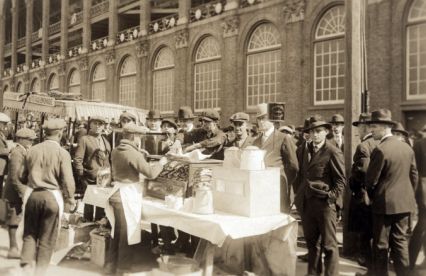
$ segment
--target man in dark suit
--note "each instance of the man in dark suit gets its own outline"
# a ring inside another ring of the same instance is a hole
[[[317,115],[310,118],[310,126],[305,130],[309,131],[312,142],[307,146],[307,150],[303,151],[303,155],[299,161],[301,165],[298,176],[299,186],[294,203],[301,214],[304,233],[308,249],[308,275],[319,275],[320,268],[318,266],[322,251],[325,255],[325,275],[338,275],[338,261],[339,257],[337,240],[336,235],[337,213],[343,206],[343,201],[342,197],[346,182],[343,155],[341,151],[330,143],[326,138],[331,127],[329,123],[323,121],[321,117]],[[321,241],[321,250],[319,250],[319,241]]]
[[[386,109],[381,109],[372,112],[371,120],[369,122],[374,140],[380,140],[379,145],[372,152],[369,165],[366,176],[366,185],[372,200],[373,220],[373,254],[372,271],[374,275],[388,275],[388,251],[391,250],[392,257],[397,275],[407,275],[409,266],[409,262],[407,232],[409,226],[410,214],[415,211],[416,205],[414,193],[418,179],[418,175],[416,167],[414,153],[409,145],[400,141],[395,137],[392,136],[391,130],[395,123],[391,119],[391,112]]]
[[[418,221],[413,231],[413,234],[410,241],[409,246],[410,268],[414,268],[416,263],[417,257],[422,246],[425,253],[426,249],[426,124],[421,131],[423,137],[414,143],[414,150],[419,176],[419,180],[415,195],[417,203],[418,211]],[[425,260],[422,264],[426,264]]]
[[[349,180],[350,188],[352,192],[352,197],[350,201],[349,212],[349,218],[348,227],[349,231],[361,234],[360,235],[360,241],[359,250],[360,252],[359,263],[366,266],[369,269],[371,269],[371,262],[372,254],[371,250],[372,228],[372,222],[371,205],[368,196],[365,184],[365,177],[370,160],[370,156],[374,148],[377,146],[378,142],[373,139],[369,126],[366,122],[371,119],[371,114],[367,113],[363,113],[359,115],[359,120],[352,123],[352,125],[358,128],[358,132],[361,142],[357,147],[353,159],[353,163],[351,171],[351,176]]]
[[[332,138],[330,138],[330,142],[335,146],[341,150],[344,151],[344,138],[343,134],[344,126],[344,117],[340,114],[334,114],[331,118],[329,122],[330,123],[332,127],[332,132],[328,135]]]
[[[267,104],[258,104],[257,120],[261,134],[253,142],[253,146],[256,146],[266,151],[265,157],[264,159],[266,167],[279,167],[281,172],[281,177],[280,181],[281,185],[281,211],[285,213],[290,213],[290,190],[291,186],[295,180],[299,169],[296,153],[296,147],[291,139],[279,131],[275,129],[273,124],[268,117],[268,111]]]

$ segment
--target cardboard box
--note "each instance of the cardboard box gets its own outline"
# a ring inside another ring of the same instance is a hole
[[[89,223],[84,223],[77,225],[70,225],[66,228],[61,227],[59,234],[58,239],[55,246],[55,251],[57,251],[71,246],[74,244],[81,242],[87,242],[91,239],[89,234],[93,229],[97,227],[95,223]]]
[[[232,214],[250,217],[257,217],[262,216],[275,215],[280,213],[280,172],[279,168],[268,168],[264,170],[258,170],[254,171],[242,170],[235,168],[213,167],[213,199],[214,209]]]

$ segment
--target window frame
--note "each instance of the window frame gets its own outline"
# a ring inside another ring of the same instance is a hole
[[[161,114],[172,114],[174,113],[173,109],[175,89],[174,88],[176,77],[175,71],[176,65],[175,60],[175,56],[171,48],[167,46],[162,46],[156,53],[152,65],[152,105],[153,109],[159,110]],[[160,105],[156,105],[156,101],[155,92],[157,88],[156,85],[156,76],[161,72],[172,72],[172,84],[171,99],[169,103],[170,105],[170,110],[161,110]],[[156,67],[156,63],[163,51],[167,51],[166,50],[170,52],[172,59],[172,63]]]

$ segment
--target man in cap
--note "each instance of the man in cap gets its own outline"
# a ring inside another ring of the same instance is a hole
[[[119,145],[122,138],[122,133],[113,131],[119,128],[124,128],[127,124],[132,122],[136,124],[136,120],[137,120],[136,116],[129,112],[125,111],[120,114],[118,125],[113,118],[110,122],[109,126],[110,124],[111,131],[107,136],[107,138],[109,142],[112,147],[115,147]]]
[[[391,130],[395,123],[391,118],[391,112],[386,109],[380,109],[372,112],[371,119],[369,122],[372,133],[374,139],[380,141],[376,148],[372,152],[369,165],[366,176],[366,185],[372,200],[373,222],[373,254],[372,271],[374,275],[388,275],[388,253],[390,248],[395,269],[397,275],[407,275],[409,266],[409,261],[407,231],[409,226],[410,214],[415,211],[416,205],[414,193],[418,179],[414,153],[411,147],[392,136]]]
[[[225,143],[225,147],[233,147],[244,148],[252,144],[254,140],[254,138],[250,136],[248,132],[249,116],[247,113],[242,112],[238,112],[238,113],[233,114],[230,119],[231,122],[233,127],[233,133],[232,137],[228,136],[228,139],[226,145]]]
[[[302,224],[308,250],[308,275],[318,275],[321,256],[322,251],[325,255],[324,263],[325,265],[325,275],[339,275],[339,270],[338,265],[339,257],[338,246],[336,234],[337,218],[337,212],[342,208],[343,199],[342,198],[346,183],[345,174],[344,161],[342,152],[326,139],[331,125],[323,120],[319,114],[310,118],[308,127],[306,128],[312,141],[308,146],[308,150],[304,151],[299,161],[301,165],[298,177],[298,188],[295,199],[295,203],[302,218]]]
[[[415,155],[419,176],[419,180],[415,195],[418,209],[418,221],[414,229],[409,245],[409,250],[410,268],[414,269],[421,248],[423,247],[423,252],[426,253],[426,125],[422,127],[421,133],[423,137],[419,139],[415,142],[413,147]],[[426,259],[423,262],[423,267],[426,265]]]
[[[371,114],[367,113],[360,113],[359,120],[352,123],[353,126],[357,127],[361,143],[357,147],[353,157],[353,163],[351,171],[351,176],[349,180],[350,188],[352,192],[352,197],[350,201],[349,212],[349,218],[348,225],[349,231],[361,234],[360,235],[360,255],[358,260],[361,265],[365,265],[370,271],[366,274],[371,273],[372,250],[371,246],[372,232],[372,218],[371,207],[367,192],[365,180],[366,173],[370,162],[370,157],[372,152],[378,143],[372,136],[369,125],[367,123],[371,118]]]
[[[281,172],[281,177],[280,181],[281,185],[281,212],[290,213],[290,193],[291,187],[296,178],[299,168],[296,153],[296,147],[291,139],[279,131],[275,129],[273,122],[269,119],[268,114],[267,104],[258,104],[257,121],[261,134],[253,142],[253,146],[255,146],[266,151],[265,160],[265,165],[268,167],[279,167]]]
[[[167,162],[167,158],[160,159],[159,163],[151,166],[145,159],[144,154],[140,151],[141,135],[147,131],[142,127],[136,126],[132,121],[123,127],[123,138],[120,142],[120,145],[113,150],[111,155],[112,169],[112,178],[114,182],[114,189],[109,200],[109,205],[106,209],[108,218],[114,218],[113,233],[113,238],[109,246],[107,260],[105,268],[107,273],[115,273],[117,269],[122,272],[131,265],[132,257],[135,253],[129,245],[140,243],[141,233],[139,224],[141,219],[142,199],[142,187],[140,184],[139,175],[142,174],[147,178],[154,179],[162,171],[163,165]],[[129,202],[133,204],[122,204]]]
[[[134,122],[132,123],[136,124],[136,120],[137,120],[136,116],[129,112],[125,111],[120,115],[119,120],[119,122],[121,126],[121,128],[123,128],[129,123]]]
[[[89,121],[89,129],[88,134],[82,137],[78,143],[74,158],[74,166],[84,191],[88,185],[96,185],[97,175],[99,170],[105,168],[110,168],[110,160],[111,146],[107,139],[102,135],[104,130],[105,124],[107,123],[106,119],[100,116],[92,116]],[[93,215],[94,209],[92,205],[84,204],[84,218],[89,221],[98,220],[105,216],[102,208],[96,207],[95,218]]]
[[[161,141],[161,149],[160,154],[163,155],[167,153],[180,154],[182,154],[182,150],[181,141],[177,138],[178,126],[172,119],[163,119],[161,126],[163,134],[164,133],[166,133],[166,137],[165,139]]]
[[[4,197],[7,202],[7,219],[6,224],[8,227],[9,240],[10,244],[7,256],[9,258],[19,258],[20,254],[17,243],[16,235],[17,227],[21,220],[22,212],[23,197],[27,186],[21,182],[23,174],[23,169],[26,155],[33,142],[37,137],[35,132],[32,129],[24,128],[17,131],[15,136],[16,138],[16,147],[11,150],[8,167],[8,175],[4,189]]]
[[[7,126],[10,121],[10,120],[9,116],[4,113],[0,113],[0,196],[2,196],[4,175],[6,175],[7,171],[7,166],[9,153],[10,151],[8,147],[7,140],[7,130],[8,132]]]
[[[338,148],[343,152],[344,150],[344,138],[343,134],[344,126],[344,119],[342,115],[340,114],[334,114],[329,122],[331,124],[332,128],[332,133],[330,133],[331,138],[330,141]]]
[[[45,141],[30,148],[27,152],[23,176],[23,183],[26,183],[33,190],[24,206],[24,228],[23,245],[21,257],[21,266],[27,269],[31,268],[34,261],[36,265],[36,275],[44,275],[50,261],[59,231],[58,227],[62,211],[67,212],[74,207],[75,203],[74,198],[75,185],[72,171],[70,154],[59,145],[66,124],[64,120],[58,119],[49,119],[44,126],[46,136]]]
[[[184,150],[184,152],[190,152],[194,150],[203,148],[204,149],[203,153],[211,156],[212,159],[216,159],[223,160],[224,156],[223,150],[223,146],[227,139],[226,134],[219,129],[219,125],[220,115],[216,110],[212,109],[208,109],[203,111],[199,118],[202,125],[202,127],[198,129],[194,130],[186,142],[194,144],[187,146]]]

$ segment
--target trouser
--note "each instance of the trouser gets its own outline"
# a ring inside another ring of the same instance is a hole
[[[59,214],[59,206],[52,193],[45,190],[34,190],[31,194],[26,204],[25,208],[24,227],[23,246],[21,256],[21,265],[31,264],[35,259],[36,263],[36,275],[44,275],[45,272],[50,262],[57,239],[58,234]]]
[[[418,220],[418,221],[413,231],[412,236],[409,243],[409,252],[410,268],[414,268],[421,248],[423,247],[423,250],[426,250],[426,209],[420,208],[419,207]]]
[[[114,201],[110,201],[113,208],[115,220],[114,233],[114,237],[109,244],[109,247],[107,256],[107,260],[106,264],[110,264],[113,268],[124,269],[128,268],[131,264],[132,256],[132,246],[128,244],[127,233],[127,225],[126,221],[123,207],[121,202]]]
[[[338,264],[339,259],[338,246],[336,234],[336,230],[337,218],[335,205],[331,205],[324,199],[312,197],[305,202],[305,209],[302,218],[302,224],[308,250],[308,275],[319,275],[321,260],[321,252],[325,253],[324,263],[325,267],[324,271],[324,275],[329,276],[334,275],[338,275],[339,271]]]
[[[373,214],[373,264],[372,262],[373,275],[388,276],[388,251],[391,250],[391,257],[394,263],[395,271],[397,275],[407,275],[408,271],[409,263],[408,247],[407,232],[409,224],[410,213],[403,213],[401,214],[394,214],[390,215],[380,214]]]
[[[289,185],[288,184],[286,177],[281,175],[280,178],[280,198],[281,212],[288,214],[290,213],[290,204],[291,198],[290,200],[291,190],[291,186]]]

